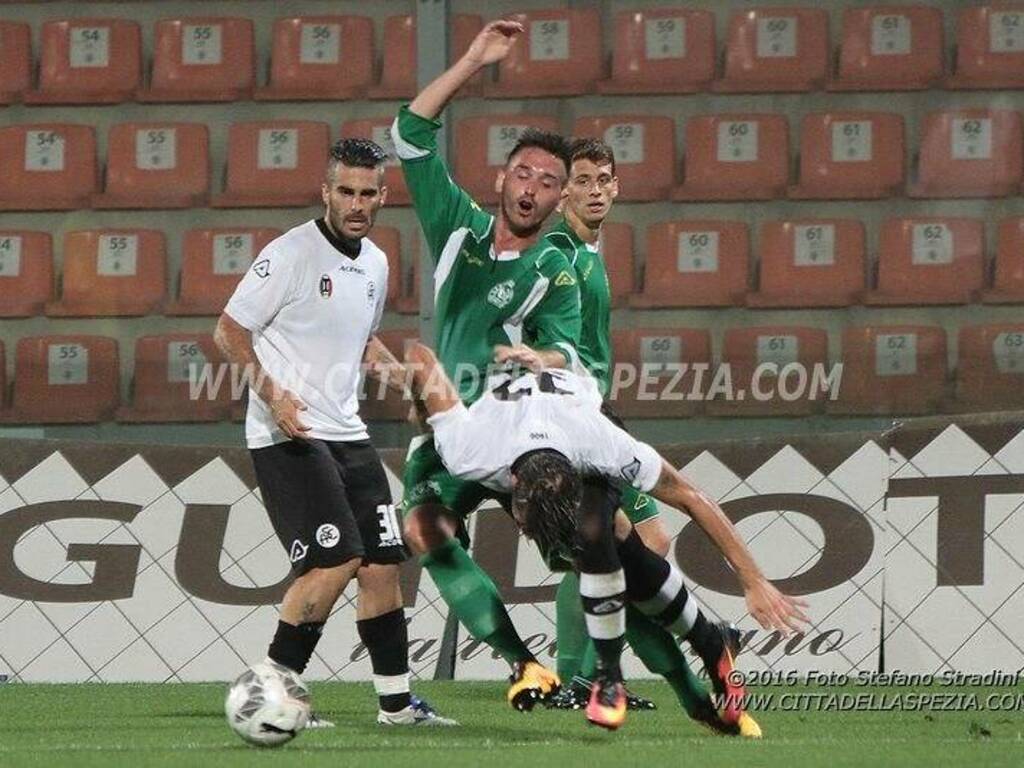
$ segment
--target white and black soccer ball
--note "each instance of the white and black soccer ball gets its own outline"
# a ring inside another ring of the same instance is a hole
[[[250,667],[238,677],[230,687],[225,703],[225,711],[228,722],[232,729],[246,741],[259,746],[278,746],[291,740],[307,726],[310,709],[310,694],[305,684],[297,674],[282,666],[270,663],[259,663]]]

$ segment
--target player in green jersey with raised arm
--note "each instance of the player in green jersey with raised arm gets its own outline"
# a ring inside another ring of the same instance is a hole
[[[393,140],[434,264],[437,353],[467,405],[485,391],[487,370],[494,363],[520,363],[535,368],[577,366],[576,347],[580,331],[579,294],[573,269],[562,252],[541,237],[542,226],[559,202],[569,171],[568,142],[560,136],[536,131],[524,132],[497,181],[502,197],[497,215],[486,213],[452,179],[436,149],[437,118],[458,89],[483,67],[505,58],[523,27],[516,22],[498,21],[486,26],[459,60],[400,111],[392,129]],[[464,519],[485,499],[497,496],[481,485],[449,475],[435,449],[431,434],[413,439],[405,461],[403,506],[405,543],[418,553],[446,602],[475,639],[486,642],[514,667],[507,700],[517,709],[527,709],[559,690],[557,675],[540,665],[517,633],[492,580],[466,553]]]

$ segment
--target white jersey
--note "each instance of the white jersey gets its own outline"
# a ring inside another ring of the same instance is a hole
[[[526,374],[513,380],[509,378],[468,407],[461,404],[427,419],[433,430],[435,447],[450,473],[461,478],[476,481],[495,491],[511,491],[511,466],[522,454],[539,449],[554,449],[566,456],[575,468],[585,474],[598,475],[629,484],[644,492],[652,490],[661,475],[662,459],[652,447],[635,439],[600,412],[601,398],[594,379],[562,370],[549,370],[538,375]]]
[[[383,313],[389,270],[384,252],[364,237],[357,257],[342,254],[323,221],[313,220],[292,229],[270,243],[261,251],[239,284],[224,311],[252,333],[253,347],[259,362],[273,380],[296,394],[308,408],[300,413],[300,420],[310,428],[309,437],[333,441],[355,441],[369,438],[358,412],[358,387],[360,368],[368,339],[377,330]],[[264,447],[290,439],[275,424],[268,405],[254,394],[249,399],[246,421],[246,441],[249,448]]]

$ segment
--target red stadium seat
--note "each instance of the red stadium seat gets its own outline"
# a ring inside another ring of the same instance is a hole
[[[712,415],[733,416],[781,416],[804,415],[820,411],[828,395],[820,390],[827,375],[828,353],[827,331],[821,329],[791,326],[732,328],[725,330],[721,359],[722,366],[728,366],[733,389],[726,395],[718,395],[707,404],[707,412]]]
[[[572,135],[600,137],[611,146],[615,153],[616,171],[620,183],[619,201],[650,201],[667,199],[674,185],[676,164],[675,143],[675,126],[672,118],[640,115],[604,115],[577,118]]]
[[[760,257],[759,290],[747,296],[747,306],[787,308],[848,306],[859,301],[865,289],[865,230],[862,222],[848,219],[803,219],[765,222],[760,227],[759,248]]]
[[[393,310],[402,293],[403,271],[402,262],[401,239],[398,229],[392,227],[376,225],[372,230],[370,238],[386,255],[388,263],[388,280],[385,309]]]
[[[278,19],[274,24],[269,85],[255,91],[255,99],[269,101],[336,100],[360,98],[364,96],[374,77],[374,33],[372,19],[361,16],[309,16]]]
[[[615,18],[611,79],[598,82],[598,93],[623,95],[689,93],[706,90],[715,75],[715,18],[710,11],[676,8],[660,8],[638,11],[620,11]]]
[[[42,232],[0,230],[0,318],[29,317],[42,314],[47,302],[52,299],[54,282],[53,273],[52,239],[50,233]]]
[[[505,167],[507,156],[524,130],[530,127],[557,132],[559,128],[557,118],[544,116],[515,114],[472,117],[459,120],[455,126],[455,144],[459,149],[454,158],[453,170],[455,179],[480,204],[492,204],[497,202],[499,197],[495,188],[496,174]]]
[[[18,100],[31,86],[31,27],[25,23],[10,21],[0,21],[0,105],[11,104]]]
[[[702,392],[710,382],[711,342],[709,331],[701,329],[667,328],[642,328],[630,330],[612,331],[613,361],[608,398],[618,416],[629,418],[675,418],[694,415],[702,410]],[[698,376],[698,368],[704,369]]]
[[[930,113],[925,117],[921,134],[917,178],[908,191],[909,197],[940,198],[1004,197],[1018,194],[1024,170],[1024,134],[1019,112],[1003,110],[970,109],[950,112]]]
[[[25,93],[22,100],[27,104],[115,104],[133,99],[141,83],[141,32],[137,22],[124,19],[77,18],[72,20],[50,20],[42,25],[38,90]]]
[[[842,375],[836,399],[828,403],[827,412],[838,414],[895,414],[918,415],[934,414],[945,398],[947,356],[945,331],[939,326],[896,326],[846,327],[842,334]]]
[[[688,120],[685,131],[684,183],[673,192],[673,199],[681,201],[762,200],[784,197],[789,180],[789,131],[786,119],[783,115],[752,114],[738,114],[693,117]]]
[[[789,196],[794,199],[876,199],[901,194],[904,183],[905,154],[903,117],[897,114],[870,112],[835,112],[805,115],[801,123],[800,157],[800,177],[798,185],[790,190]]]
[[[405,421],[408,417],[412,401],[404,399],[402,395],[384,385],[376,379],[366,375],[364,379],[360,411],[362,418],[369,421]],[[419,332],[415,329],[394,329],[379,332],[377,336],[399,360],[403,360],[407,345],[419,338]]]
[[[868,292],[864,303],[870,305],[918,305],[971,303],[983,287],[985,274],[984,253],[984,226],[982,220],[942,217],[918,218],[909,219],[889,219],[882,224],[879,249],[877,289]]]
[[[134,372],[132,387],[132,405],[118,408],[116,421],[135,423],[181,422],[201,422],[218,421],[228,416],[231,400],[232,375],[225,365],[222,375],[219,370],[225,363],[210,334],[175,333],[140,337],[135,341]],[[191,390],[205,380],[208,384],[200,389],[199,396],[193,398]]]
[[[1013,303],[1024,303],[1024,217],[1006,218],[999,223],[998,241],[992,290],[983,292],[983,302],[992,304]]]
[[[601,240],[600,247],[608,276],[611,295],[611,307],[618,308],[626,306],[635,289],[635,255],[633,243],[633,227],[629,224],[613,222],[605,222],[601,228]]]
[[[156,23],[152,72],[149,89],[139,93],[136,98],[142,102],[225,102],[251,98],[254,84],[256,59],[254,49],[253,22],[245,18],[203,17],[161,20]]]
[[[410,199],[404,176],[391,139],[390,130],[394,116],[381,118],[352,120],[345,122],[341,127],[341,138],[355,137],[371,139],[387,151],[388,157],[385,163],[384,182],[388,189],[387,205],[409,206]]]
[[[829,57],[828,11],[820,9],[801,7],[774,7],[753,9],[734,13],[729,20],[723,78],[711,87],[720,92],[803,92],[820,88],[826,81]]]
[[[1024,87],[1024,4],[1001,4],[963,8],[958,15],[955,72],[947,82],[946,88],[975,89],[1016,89]]]
[[[208,129],[205,124],[187,123],[123,123],[111,127],[108,141],[105,193],[92,196],[92,208],[103,209],[186,208],[206,205],[210,173]]]
[[[956,375],[956,398],[959,404],[973,410],[991,411],[1005,409],[1024,409],[1024,325],[1018,322],[961,327],[958,336],[958,357]]]
[[[330,143],[329,127],[326,123],[282,120],[270,122],[234,123],[229,130],[225,193],[213,197],[212,208],[273,207],[302,207],[321,204],[320,180],[323,176]]]
[[[112,416],[120,401],[120,376],[117,343],[114,338],[80,335],[27,337],[19,339],[16,346],[13,400],[8,420],[18,423],[88,423],[106,420]]]
[[[837,77],[829,84],[829,89],[839,91],[899,91],[924,90],[937,85],[943,74],[944,38],[942,9],[923,5],[889,5],[861,8],[846,8],[843,12],[843,27],[838,59]]]
[[[630,296],[630,305],[637,308],[678,307],[742,306],[748,288],[750,247],[747,226],[741,222],[697,220],[655,223],[647,229],[647,251],[642,294]]]
[[[159,310],[166,294],[166,250],[164,233],[155,230],[127,229],[69,231],[64,237],[62,293],[60,301],[48,303],[45,314],[54,317],[123,316],[143,316]]]
[[[510,15],[510,19],[522,23],[525,29],[523,38],[498,65],[497,82],[484,84],[484,95],[490,98],[519,98],[576,95],[594,92],[597,82],[602,76],[602,48],[599,11],[552,9]]]
[[[3,180],[3,188],[0,192],[0,210],[51,211],[87,208],[98,183],[95,134],[91,126],[49,123],[0,127],[0,145],[6,149],[0,156],[0,176]]]
[[[276,229],[239,227],[218,229],[194,229],[185,233],[182,251],[182,263],[178,299],[165,307],[165,314],[171,316],[214,316],[220,314],[242,276],[248,270],[253,259],[268,243],[283,233]]]

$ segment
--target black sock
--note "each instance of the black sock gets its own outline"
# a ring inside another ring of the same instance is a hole
[[[300,674],[305,670],[323,631],[324,622],[308,622],[296,626],[279,620],[276,632],[268,650],[268,656],[271,660]]]
[[[408,654],[408,634],[403,607],[373,618],[356,621],[359,637],[368,650],[374,675],[374,684],[378,695],[380,708],[387,712],[396,712],[410,705]]]

